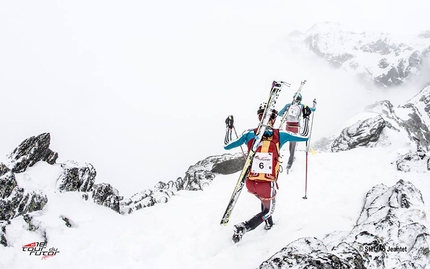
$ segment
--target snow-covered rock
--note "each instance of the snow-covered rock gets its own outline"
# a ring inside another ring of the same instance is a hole
[[[47,196],[40,191],[28,191],[23,188],[19,187],[15,178],[15,174],[10,170],[3,165],[0,165],[1,174],[0,175],[0,221],[6,221],[20,215],[35,211],[40,210],[45,206],[48,201]]]
[[[305,53],[310,52],[322,58],[335,68],[344,70],[382,87],[389,87],[402,84],[410,78],[419,74],[425,63],[429,61],[430,49],[430,40],[427,33],[422,33],[415,38],[407,41],[403,39],[399,40],[393,35],[386,33],[370,33],[366,32],[358,33],[349,30],[341,24],[333,22],[316,23],[310,30],[300,34],[296,32],[289,36],[291,43],[296,50],[300,50]]]
[[[401,120],[400,124],[407,132],[411,140],[415,141],[416,145],[430,151],[430,129],[429,131],[430,123],[430,85],[422,90],[412,98],[396,109],[396,113]]]
[[[61,192],[81,192],[83,199],[109,208],[121,214],[130,214],[136,210],[154,205],[158,203],[167,203],[176,192],[185,190],[194,191],[202,190],[213,181],[217,173],[222,174],[234,173],[241,169],[240,165],[243,161],[243,155],[239,154],[225,154],[206,158],[189,167],[184,177],[178,177],[176,181],[160,182],[156,184],[152,190],[144,190],[135,194],[127,199],[120,195],[119,191],[111,185],[106,183],[95,183],[97,173],[95,167],[88,163],[81,165],[74,161],[68,161],[58,164],[62,170],[56,182],[56,189]],[[55,164],[58,154],[49,149],[50,143],[50,133],[45,133],[24,140],[11,154],[7,155],[7,164],[0,163],[0,244],[7,245],[5,233],[10,220],[18,216],[22,216],[28,230],[34,231],[40,229],[38,224],[34,222],[28,213],[42,210],[48,202],[48,197],[40,190],[28,190],[18,184],[15,175],[22,173],[28,168],[40,161],[44,161],[50,164]],[[61,216],[67,227],[72,227],[72,221],[68,218]],[[27,180],[34,180],[29,176]]]
[[[87,192],[91,190],[94,184],[96,175],[97,175],[96,171],[93,165],[89,164],[89,163],[82,166],[76,162],[72,161],[68,161],[61,164],[63,171],[58,180],[57,187],[61,192],[70,191],[74,191]]]
[[[388,132],[397,133],[391,140],[405,140],[410,147],[423,149],[425,151],[430,151],[430,87],[426,87],[412,98],[396,108],[387,100],[381,101],[366,107],[364,112],[356,116],[353,124],[343,129],[340,135],[331,141],[331,151],[335,152],[352,149],[359,146],[373,146],[377,144],[391,145],[396,141],[390,141]],[[401,159],[406,159],[402,156]]]
[[[10,160],[10,164],[6,164],[12,171],[17,173],[24,172],[27,168],[32,166],[39,161],[45,161],[50,164],[54,164],[58,157],[58,153],[54,152],[49,148],[50,142],[50,133],[44,133],[37,136],[33,136],[24,140],[12,153],[8,155],[8,159]]]
[[[334,140],[332,144],[331,150],[334,152],[349,150],[358,146],[366,146],[373,142],[378,141],[382,131],[386,125],[384,119],[379,115],[375,117],[367,119],[363,121],[359,121],[353,125],[348,127],[343,130],[339,137]]]
[[[327,235],[324,239],[310,238],[301,238],[289,244],[260,265],[260,268],[427,268],[430,263],[430,255],[429,251],[430,237],[424,203],[421,192],[410,182],[399,180],[394,186],[388,187],[382,184],[377,185],[368,192],[360,215],[353,229],[343,237],[339,237],[337,232]]]
[[[167,182],[158,182],[152,190],[145,190],[137,193],[120,203],[120,213],[129,214],[136,210],[155,205],[157,203],[165,203],[169,201],[171,197],[175,195],[176,192],[184,190],[193,191],[198,191],[202,190],[212,182],[215,178],[217,173],[222,174],[234,173],[242,169],[241,163],[243,163],[243,156],[240,152],[236,154],[227,154],[211,156],[204,159],[189,167],[184,177],[178,177],[175,181],[171,180]]]
[[[407,153],[400,156],[395,162],[397,169],[397,170],[405,172],[415,171],[416,172],[425,172],[430,171],[430,159],[427,153],[421,148],[420,148],[415,151],[410,151]]]

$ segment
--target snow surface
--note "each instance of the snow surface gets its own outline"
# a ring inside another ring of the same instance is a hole
[[[39,256],[31,256],[22,250],[23,245],[43,240],[40,233],[26,231],[22,218],[15,218],[7,229],[7,237],[10,247],[0,247],[0,268],[210,268],[255,268],[289,243],[301,237],[316,237],[322,240],[326,234],[334,232],[349,232],[357,219],[363,205],[366,192],[379,183],[391,186],[401,179],[410,181],[421,190],[429,217],[430,186],[427,173],[399,173],[391,163],[398,155],[391,147],[361,148],[339,153],[318,152],[308,155],[309,170],[307,200],[303,199],[304,194],[305,158],[304,143],[298,146],[297,159],[290,175],[281,174],[274,218],[275,226],[269,231],[263,230],[263,225],[245,235],[239,244],[233,244],[231,240],[233,225],[250,218],[259,211],[259,200],[244,190],[241,195],[228,225],[224,228],[219,223],[239,174],[224,176],[218,175],[212,183],[202,191],[180,191],[169,202],[140,210],[128,215],[120,215],[112,210],[81,199],[82,193],[59,193],[54,190],[55,181],[59,174],[57,167],[40,162],[17,177],[18,185],[35,190],[40,189],[48,195],[49,202],[42,211],[32,214],[36,222],[47,231],[48,247],[56,248],[61,252],[44,260]],[[74,225],[71,229],[65,226],[62,216],[69,218]]]

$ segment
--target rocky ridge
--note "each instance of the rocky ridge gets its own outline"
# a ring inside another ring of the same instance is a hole
[[[391,145],[394,141],[390,140],[390,136],[396,137],[395,141],[404,141],[404,147],[409,149],[408,153],[401,154],[395,164],[398,170],[408,172],[414,167],[421,171],[430,171],[430,157],[428,153],[430,149],[430,86],[420,91],[418,94],[403,104],[395,108],[390,101],[386,100],[381,101],[366,107],[364,112],[358,116],[353,124],[343,129],[340,135],[329,138],[325,138],[315,142],[315,148],[324,151],[328,150],[335,152],[350,150],[357,147],[373,147],[378,145],[387,146]]]
[[[430,38],[428,32],[424,32],[409,41],[399,40],[393,35],[386,33],[370,33],[366,32],[356,33],[347,29],[339,23],[331,22],[317,23],[310,29],[304,33],[295,32],[289,35],[289,39],[294,49],[307,53],[309,52],[323,59],[330,64],[333,68],[347,71],[352,73],[365,81],[373,83],[381,87],[386,88],[403,84],[412,78],[420,75],[420,72],[428,68],[430,52]]]
[[[28,190],[18,185],[15,175],[23,172],[36,163],[41,161],[61,167],[61,172],[56,182],[56,191],[61,192],[77,192],[82,193],[82,198],[100,205],[108,207],[118,213],[128,214],[143,208],[153,206],[158,203],[166,203],[176,192],[185,190],[192,191],[201,191],[214,179],[216,174],[227,174],[239,171],[242,167],[244,162],[242,154],[226,154],[218,156],[211,156],[189,167],[184,177],[178,177],[175,181],[159,182],[151,189],[144,190],[133,195],[129,198],[125,199],[114,186],[107,183],[96,183],[97,171],[91,163],[80,164],[73,161],[67,161],[63,163],[56,163],[59,154],[50,149],[50,133],[44,133],[24,140],[11,154],[7,155],[7,164],[0,163],[0,244],[7,246],[7,238],[6,234],[7,226],[13,218],[22,217],[28,225],[29,230],[42,229],[38,223],[32,218],[30,213],[42,210],[49,201],[47,195],[40,190]],[[62,216],[67,228],[74,221]]]

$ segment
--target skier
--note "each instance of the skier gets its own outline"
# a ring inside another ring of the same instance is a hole
[[[295,133],[299,133],[300,126],[300,122],[302,118],[309,118],[310,114],[316,110],[316,100],[313,101],[313,107],[310,107],[301,103],[302,97],[300,93],[293,97],[293,103],[287,103],[279,112],[278,116],[282,116],[287,112],[286,121],[286,125],[285,130]],[[295,154],[296,142],[289,142],[289,151],[290,155],[286,166],[287,172],[291,169],[293,163],[295,158],[294,156]]]
[[[245,233],[254,229],[260,225],[264,220],[266,230],[270,230],[273,225],[272,215],[275,208],[275,198],[277,186],[277,182],[280,165],[280,159],[279,152],[282,146],[288,141],[300,142],[301,141],[307,141],[308,137],[301,136],[299,135],[273,128],[278,113],[274,108],[271,112],[268,126],[258,147],[250,170],[247,176],[246,182],[246,186],[249,192],[257,197],[261,202],[261,212],[256,215],[249,220],[238,224],[234,226],[234,233],[232,239],[235,243],[239,242]],[[255,137],[256,129],[250,129],[244,132],[240,137],[235,140],[231,141],[231,134],[233,126],[233,117],[229,116],[225,121],[227,130],[224,143],[227,150],[238,147],[245,143],[251,149]],[[267,104],[262,102],[257,112],[258,118],[260,122]]]

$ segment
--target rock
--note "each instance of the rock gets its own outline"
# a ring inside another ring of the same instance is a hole
[[[0,221],[0,244],[6,247],[8,244],[6,237],[6,226],[10,224],[10,222],[6,221]]]
[[[24,140],[12,153],[7,156],[11,161],[10,167],[13,172],[18,173],[24,172],[27,168],[32,166],[39,161],[44,161],[50,164],[54,164],[58,157],[58,153],[54,152],[49,148],[50,144],[50,133],[44,133],[37,136],[33,136]]]
[[[332,250],[328,250],[324,243],[320,239],[307,237],[305,238],[301,238],[291,243],[259,266],[260,269],[279,268],[298,268],[302,269],[309,268],[319,268],[323,269],[328,268],[357,268],[355,269],[366,268],[364,265],[364,260],[357,250],[346,244],[341,244]]]
[[[411,141],[417,145],[417,147],[421,147],[429,151],[430,149],[430,131],[428,127],[430,124],[430,85],[422,90],[416,95],[411,99],[396,109],[396,113],[399,117],[401,119],[400,124],[407,132]]]
[[[379,138],[383,129],[385,128],[386,124],[383,118],[378,115],[378,116],[361,121],[361,120],[351,126],[348,127],[343,130],[339,137],[334,140],[331,147],[332,152],[335,152],[349,150],[359,146],[364,146],[371,145],[370,142],[376,142]]]
[[[359,250],[361,254],[367,258],[367,266],[372,268],[383,265],[392,268],[408,263],[414,265],[414,268],[424,268],[424,266],[430,264],[430,257],[425,255],[422,251],[428,249],[430,241],[428,239],[429,230],[426,226],[426,217],[424,209],[424,202],[421,193],[412,183],[400,180],[392,187],[388,187],[382,184],[376,186],[366,194],[366,200],[361,213],[354,228],[346,239],[349,243]],[[422,252],[416,254],[418,248]]]
[[[110,184],[105,183],[101,183],[99,184],[95,184],[92,189],[92,198],[95,203],[101,205],[108,207],[119,213],[120,213],[120,207],[119,202],[124,198],[121,196],[119,196],[119,193],[117,189],[113,188]]]
[[[0,198],[3,199],[4,199],[10,196],[17,185],[16,178],[15,180],[15,175],[12,171],[8,171],[10,172],[1,173],[0,180]],[[0,168],[1,170],[1,165]]]
[[[72,191],[86,192],[91,191],[95,181],[95,178],[97,174],[95,169],[92,164],[87,163],[83,166],[81,166],[77,163],[72,161],[68,161],[68,162],[61,164],[63,171],[58,180],[57,187],[61,192]]]
[[[245,163],[245,159],[242,154],[231,159],[215,164],[211,170],[211,172],[218,174],[227,175],[235,173],[242,170],[243,167]]]
[[[120,212],[123,214],[129,214],[137,210],[147,207],[153,206],[158,203],[166,203],[174,196],[176,192],[185,190],[192,191],[201,191],[215,179],[216,173],[225,174],[223,173],[237,172],[237,169],[241,170],[243,166],[239,168],[238,166],[242,161],[244,156],[240,153],[235,154],[229,154],[217,155],[208,157],[203,160],[198,162],[194,165],[190,166],[186,172],[184,177],[178,177],[175,181],[159,182],[155,185],[153,190],[145,190],[137,193],[120,203]]]
[[[40,210],[42,210],[47,203],[48,199],[46,195],[41,192],[35,191],[28,192],[23,189],[19,187],[15,187],[12,192],[8,197],[0,199],[0,220],[9,220],[20,215]]]
[[[416,151],[410,151],[407,153],[402,155],[395,161],[396,167],[398,171],[409,172],[413,171],[418,172],[424,172],[422,173],[429,171],[430,169],[429,165],[430,159],[427,155],[427,153],[421,148],[420,148]]]
[[[383,134],[385,127],[400,134],[406,138],[410,144],[427,151],[430,151],[430,131],[428,126],[430,126],[430,85],[402,105],[396,108],[387,100],[381,101],[366,107],[361,119],[351,126],[344,128],[340,135],[331,142],[331,151],[335,152],[347,150],[360,146],[373,146],[376,142],[380,142],[380,138],[385,137]],[[404,171],[410,170],[406,167],[402,167],[405,162],[399,159],[398,169]],[[402,156],[405,160],[415,158],[412,156]],[[326,137],[325,144],[331,141]],[[325,142],[320,139],[315,146],[319,146],[318,142]],[[384,143],[391,144],[390,140]]]
[[[426,218],[424,202],[420,191],[410,182],[399,180],[394,186],[388,187],[382,184],[377,185],[368,192],[360,215],[351,232],[346,232],[342,237],[327,235],[323,241],[316,238],[301,238],[289,244],[260,265],[260,268],[396,268],[426,268],[430,263],[429,247],[430,243],[430,237]]]
[[[428,31],[421,34],[417,37],[407,42],[396,40],[396,38],[389,33],[367,32],[356,33],[347,29],[343,25],[333,22],[325,22],[316,24],[310,29],[304,33],[296,33],[293,35],[289,35],[289,43],[295,51],[301,52],[306,55],[310,53],[315,55],[324,60],[335,69],[339,69],[356,74],[358,78],[366,82],[370,81],[375,85],[382,88],[389,88],[395,86],[401,85],[417,76],[425,76],[426,68],[425,68],[430,52],[428,38]],[[368,55],[368,57],[361,57],[362,54]]]
[[[18,186],[15,177],[15,173],[14,173],[2,164],[0,166],[0,174],[2,174],[0,177],[0,220],[9,220],[17,216],[43,209],[48,201],[47,196],[40,192],[33,191],[29,192]]]
[[[66,227],[71,228],[75,228],[77,225],[69,218],[65,216],[61,215],[60,217],[65,223]]]

